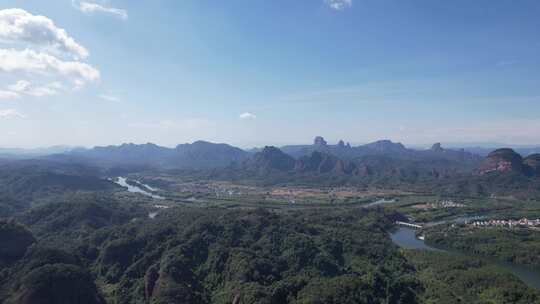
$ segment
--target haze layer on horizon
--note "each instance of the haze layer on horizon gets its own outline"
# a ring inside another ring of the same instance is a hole
[[[349,0],[249,1],[170,1],[86,0],[22,1],[6,0],[0,7],[0,147],[39,147],[57,145],[86,146],[149,142],[169,146],[201,139],[244,147],[306,143],[316,135],[323,135],[331,144],[341,139],[355,143],[365,143],[380,139],[389,139],[412,145],[425,145],[437,142],[498,142],[523,145],[540,143],[540,4],[535,0],[514,1],[467,0],[445,1]]]

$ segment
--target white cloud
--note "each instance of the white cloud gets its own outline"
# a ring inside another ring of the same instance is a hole
[[[331,8],[335,10],[341,10],[352,7],[352,0],[324,0],[325,4],[327,5]]]
[[[1,99],[11,99],[25,95],[38,97],[58,94],[60,90],[68,86],[65,82],[70,82],[73,88],[78,89],[91,82],[97,82],[100,78],[100,72],[90,65],[81,61],[89,55],[88,51],[67,34],[65,30],[56,26],[52,20],[44,16],[32,14],[22,9],[13,8],[0,10],[0,42],[8,47],[0,48],[0,72],[12,76],[23,76],[33,81],[21,80],[1,92]]]
[[[254,114],[247,112],[245,112],[239,115],[240,120],[241,119],[246,120],[251,120],[256,119],[257,116]]]
[[[26,116],[22,114],[15,109],[0,109],[0,118],[25,118]]]
[[[20,95],[16,93],[11,91],[1,90],[0,91],[0,100],[4,100],[8,99],[9,100],[16,99],[20,97]]]
[[[0,39],[8,42],[23,43],[28,43],[39,46],[55,49],[68,54],[76,58],[85,58],[90,54],[85,48],[76,42],[73,38],[69,36],[65,30],[57,27],[52,20],[44,16],[37,15],[33,15],[22,9],[13,8],[9,9],[0,10]]]
[[[126,20],[128,19],[128,14],[126,10],[117,8],[104,6],[96,3],[83,1],[76,1],[72,1],[75,8],[86,14],[92,14],[98,12],[111,14],[121,19]]]
[[[109,95],[101,94],[102,95],[98,95],[98,99],[99,98],[106,101],[114,102],[118,102],[121,100],[117,97]]]
[[[77,88],[89,82],[94,82],[100,79],[100,74],[98,70],[87,64],[77,61],[64,61],[54,56],[44,53],[28,49],[23,50],[7,49],[0,49],[0,72],[14,72],[19,71],[33,74],[53,76],[61,76],[70,79],[74,83]]]
[[[19,95],[27,95],[37,97],[56,95],[63,87],[60,82],[54,82],[43,85],[35,85],[26,80],[19,80],[18,82],[12,85],[8,86],[8,89],[13,93]]]

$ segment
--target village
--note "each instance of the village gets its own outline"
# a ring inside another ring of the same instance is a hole
[[[444,200],[439,202],[433,203],[427,203],[417,204],[412,206],[413,208],[426,210],[431,209],[440,209],[459,208],[463,208],[467,206],[464,204],[455,202],[451,200]]]
[[[510,219],[506,220],[497,220],[495,219],[474,221],[469,223],[469,226],[474,227],[496,227],[519,228],[529,228],[537,230],[540,229],[540,219],[530,220],[526,218],[521,218],[523,219],[515,220]]]

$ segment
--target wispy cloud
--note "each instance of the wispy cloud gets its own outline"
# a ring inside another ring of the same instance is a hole
[[[50,96],[58,94],[59,90],[64,86],[59,82],[54,82],[43,85],[35,85],[30,82],[26,80],[20,80],[14,84],[7,87],[13,93],[19,95],[27,95],[37,97]]]
[[[332,9],[337,10],[341,10],[352,7],[352,0],[324,0],[325,4],[329,6]]]
[[[0,109],[0,118],[4,118],[8,119],[11,118],[24,118],[27,117],[23,114],[22,114],[15,109]]]
[[[7,90],[0,90],[0,100],[11,100],[16,99],[20,97],[20,95],[14,92]]]
[[[99,96],[98,94],[98,98],[99,98],[106,101],[113,102],[119,102],[120,100],[119,98],[111,95],[104,94],[100,94]]]
[[[247,112],[246,112],[239,114],[239,118],[245,120],[253,120],[257,118],[257,116],[255,114]]]
[[[78,1],[73,0],[72,2],[73,6],[85,14],[102,13],[110,14],[123,20],[128,20],[128,14],[126,10],[107,6],[99,4],[94,2]]]

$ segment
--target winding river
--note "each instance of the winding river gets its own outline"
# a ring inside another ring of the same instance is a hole
[[[390,236],[393,242],[399,246],[404,248],[437,251],[450,253],[459,256],[473,257],[478,258],[487,263],[496,265],[512,273],[519,278],[530,287],[540,289],[540,272],[534,270],[529,267],[512,263],[498,261],[491,258],[475,255],[468,254],[466,255],[462,253],[453,251],[444,250],[432,247],[428,245],[422,240],[417,239],[415,230],[410,228],[400,227],[395,231],[391,232]]]
[[[127,183],[127,179],[124,177],[116,177],[118,178],[112,180],[119,185],[125,188],[127,188],[127,191],[133,193],[137,193],[154,198],[155,199],[161,199],[159,200],[165,199],[164,197],[157,195],[154,194],[144,190],[139,187]],[[136,182],[139,184],[147,188],[152,190],[153,188],[139,182]]]

